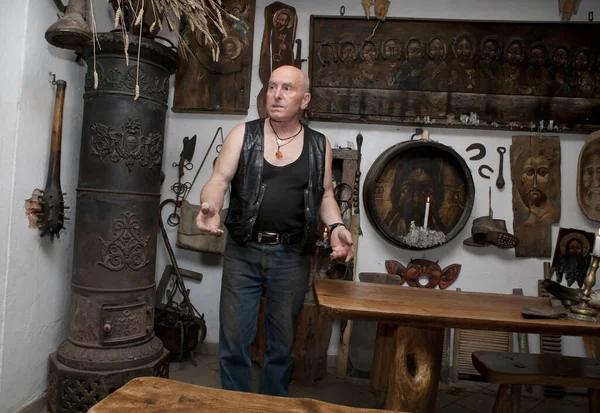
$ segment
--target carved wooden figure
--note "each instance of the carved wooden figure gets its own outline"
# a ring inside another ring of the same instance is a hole
[[[515,248],[516,257],[551,257],[552,248],[551,241],[551,224],[559,222],[561,211],[560,157],[560,142],[558,137],[538,136],[514,136],[510,150],[511,171],[513,194],[513,222],[514,234],[520,239],[520,243]]]
[[[296,35],[297,19],[295,8],[280,2],[275,2],[265,7],[264,13],[265,19],[265,24],[261,49],[259,71],[259,76],[263,86],[257,98],[257,106],[259,117],[264,118],[267,116],[265,104],[266,104],[266,93],[268,80],[272,71],[281,66],[295,64],[293,48]]]
[[[587,218],[593,221],[600,221],[600,131],[596,131],[588,136],[580,153],[578,162],[577,189],[577,196],[579,207]]]
[[[312,16],[309,68],[312,98],[309,107],[309,119],[328,121],[407,124],[532,131],[591,132],[600,128],[600,68],[595,45],[600,42],[600,31],[591,25],[539,22],[487,22],[389,18],[373,32],[374,24],[372,20],[359,17]],[[387,1],[363,0],[368,18],[370,6]]]
[[[440,289],[445,289],[453,283],[460,274],[461,264],[452,264],[442,269],[438,263],[424,259],[412,259],[406,267],[397,261],[391,260],[386,260],[385,265],[388,273],[399,275],[401,279],[399,283],[407,282],[411,287],[434,288],[438,285]]]
[[[250,100],[250,91],[253,50],[252,46],[254,26],[255,6],[255,0],[223,0],[222,7],[228,12],[223,14],[227,32],[227,36],[221,38],[220,53],[217,62],[213,60],[210,49],[199,43],[186,25],[182,26],[182,35],[192,52],[187,61],[183,60],[176,76],[172,111],[177,112],[214,113],[230,113],[247,114]]]

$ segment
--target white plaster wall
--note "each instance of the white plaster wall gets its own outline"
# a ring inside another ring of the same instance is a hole
[[[524,295],[537,295],[537,280],[543,278],[543,259],[515,259],[514,250],[504,251],[493,248],[473,250],[463,246],[462,239],[469,237],[472,219],[487,214],[488,185],[494,185],[494,180],[487,181],[477,175],[476,166],[472,171],[477,194],[471,219],[460,234],[450,243],[442,247],[419,254],[398,248],[387,243],[373,230],[361,206],[361,224],[364,235],[359,242],[357,271],[385,271],[384,263],[385,259],[394,259],[406,263],[412,258],[423,256],[431,260],[439,260],[442,266],[454,263],[462,263],[462,272],[451,288],[460,288],[465,291],[497,292],[511,294],[513,288],[523,288]],[[226,135],[235,124],[257,118],[256,98],[262,86],[258,74],[258,61],[264,24],[264,9],[271,1],[257,0],[256,10],[251,101],[248,116],[169,113],[167,123],[167,142],[163,167],[167,176],[162,190],[164,198],[175,196],[169,187],[176,181],[176,168],[171,167],[171,163],[178,160],[183,137],[198,134],[198,141],[193,164],[198,167],[218,127],[222,127]],[[553,0],[504,1],[480,0],[422,0],[418,1],[392,0],[387,16],[395,17],[540,21],[560,21],[557,2]],[[206,253],[196,253],[175,248],[179,266],[204,273],[203,283],[185,280],[187,287],[191,289],[191,299],[200,312],[205,314],[208,330],[207,343],[218,343],[218,312],[222,259],[218,256]],[[415,129],[410,127],[322,122],[310,122],[312,127],[326,134],[333,145],[347,146],[347,140],[354,142],[358,131],[364,135],[362,164],[363,180],[375,159],[382,151],[398,142],[408,139]],[[583,228],[592,231],[598,226],[587,220],[578,208],[575,195],[576,169],[578,154],[583,144],[584,135],[562,135],[562,215],[560,223],[553,228],[553,238],[557,235],[559,226]],[[432,138],[452,147],[467,159],[466,148],[471,142],[480,141],[487,145],[489,155],[485,159],[497,170],[496,146],[510,147],[512,133],[505,131],[488,131],[430,128]],[[299,20],[297,35],[303,42],[302,58],[306,58],[308,54],[310,15],[339,15],[340,7],[345,6],[345,16],[365,16],[360,2],[305,0],[285,3],[295,6]],[[506,187],[500,192],[493,186],[494,217],[506,220],[510,232],[512,228],[511,182],[508,166],[505,166]],[[205,165],[187,199],[197,204],[200,191],[212,171],[212,161],[216,153],[213,147]],[[588,12],[593,11],[596,17],[600,16],[600,0],[583,0],[578,14],[571,21],[587,21]],[[584,355],[582,339],[566,337],[563,342],[563,354]],[[168,257],[161,247],[157,267],[157,274],[161,274]],[[336,328],[331,339],[329,353],[336,354],[339,334]],[[539,343],[537,335],[530,335],[530,347],[533,352],[538,350]],[[186,173],[184,178],[191,181],[197,169]],[[168,228],[173,246],[175,241],[175,229]],[[303,69],[308,71],[308,63],[304,63]]]
[[[10,412],[42,393],[47,384],[47,358],[67,336],[69,319],[73,221],[68,221],[59,239],[40,238],[37,230],[29,229],[24,207],[25,199],[29,198],[34,188],[43,189],[46,181],[55,94],[56,87],[48,82],[48,73],[52,72],[67,82],[63,122],[61,183],[63,191],[67,193],[66,202],[72,209],[66,213],[74,217],[83,102],[84,64],[76,64],[74,53],[50,46],[44,39],[45,30],[57,19],[57,9],[51,0],[24,0],[3,5],[0,14],[0,74],[4,87],[0,97],[0,213],[0,413]],[[98,20],[103,28],[108,20],[108,11],[100,10]]]

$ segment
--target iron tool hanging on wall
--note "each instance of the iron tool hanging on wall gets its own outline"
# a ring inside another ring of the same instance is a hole
[[[53,81],[51,82],[56,85],[56,93],[52,131],[49,164],[46,184],[43,192],[36,188],[33,193],[31,198],[26,201],[26,206],[27,212],[30,222],[30,227],[35,228],[39,228],[41,237],[47,236],[60,238],[60,233],[61,229],[65,229],[64,222],[70,218],[65,216],[64,211],[70,207],[65,206],[63,196],[67,194],[62,192],[60,180],[61,156],[62,127],[63,123],[63,113],[66,85],[64,80]]]
[[[179,163],[174,162],[172,166],[178,168],[178,182],[171,186],[172,191],[176,194],[176,199],[174,203],[174,211],[169,216],[167,220],[168,224],[173,227],[178,225],[180,221],[180,216],[176,213],[181,204],[180,198],[185,199],[192,185],[187,182],[182,184],[181,180],[184,174],[184,169],[190,170],[193,169],[192,159],[194,154],[196,143],[196,134],[191,139],[186,136],[183,140],[183,149],[180,155]]]

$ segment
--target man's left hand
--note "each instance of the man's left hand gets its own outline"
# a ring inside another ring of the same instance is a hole
[[[345,259],[345,262],[348,262],[353,259],[354,255],[354,246],[351,233],[344,226],[339,226],[333,230],[330,236],[331,240],[332,253],[330,255],[330,260],[341,260]]]

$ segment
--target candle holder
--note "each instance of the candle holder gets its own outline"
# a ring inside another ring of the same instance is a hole
[[[592,258],[591,263],[584,281],[584,288],[582,296],[582,303],[570,307],[570,317],[576,319],[587,321],[597,322],[600,321],[596,318],[598,311],[590,307],[589,304],[591,292],[596,282],[596,274],[600,261],[600,256],[593,254],[590,254]]]

